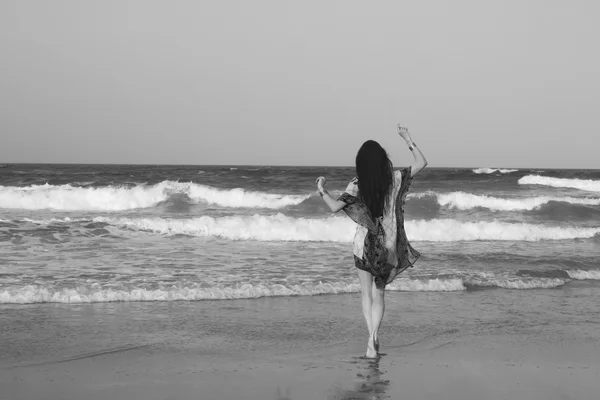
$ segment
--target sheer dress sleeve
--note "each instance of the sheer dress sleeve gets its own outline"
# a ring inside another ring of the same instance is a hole
[[[356,223],[372,231],[376,230],[376,226],[370,215],[370,213],[364,203],[359,200],[359,194],[358,179],[354,178],[348,185],[345,191],[341,195],[338,200],[342,201],[347,204],[343,209],[346,214]]]
[[[413,179],[411,175],[411,167],[407,167],[401,171],[400,189],[397,198],[396,209],[397,231],[397,249],[398,263],[397,268],[390,276],[390,281],[399,273],[405,270],[405,269],[413,267],[415,262],[419,259],[420,253],[412,247],[407,237],[404,227],[404,206],[406,197]]]

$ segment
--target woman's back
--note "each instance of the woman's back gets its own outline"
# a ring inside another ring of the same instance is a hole
[[[393,180],[389,188],[388,193],[381,216],[377,218],[372,218],[372,213],[367,206],[360,192],[360,182],[356,177],[350,182],[340,200],[347,202],[349,206],[343,210],[358,224],[354,242],[354,254],[360,258],[364,258],[364,242],[370,229],[374,235],[381,235],[382,244],[387,250],[388,263],[395,267],[398,263],[398,235],[402,236],[404,230],[403,223],[403,206],[410,183],[410,167],[400,171],[394,171]],[[402,223],[400,228],[398,222]]]

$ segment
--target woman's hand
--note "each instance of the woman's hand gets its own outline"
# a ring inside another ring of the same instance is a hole
[[[405,140],[409,147],[415,158],[415,163],[411,167],[411,177],[413,177],[423,169],[427,166],[427,161],[421,151],[413,141],[409,132],[407,128],[402,126],[398,123],[397,127],[399,135]]]
[[[336,200],[333,198],[331,196],[324,187],[326,180],[322,175],[315,180],[317,185],[319,194],[332,211],[336,213],[338,212],[346,206],[345,202],[340,200]]]
[[[326,182],[326,179],[322,176],[321,176],[316,179],[316,181],[317,187],[319,191],[320,192],[322,192],[324,190],[324,186]]]
[[[399,124],[397,125],[398,133],[407,143],[411,143],[412,141],[412,139],[409,132],[407,128],[402,126]]]

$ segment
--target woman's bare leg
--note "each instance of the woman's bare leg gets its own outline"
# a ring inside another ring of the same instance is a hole
[[[379,343],[378,334],[385,310],[385,302],[384,300],[385,288],[379,290],[376,285],[374,280],[372,283],[372,306],[371,311],[372,323],[371,325],[373,329],[372,332],[372,337],[376,351],[379,352]]]
[[[372,313],[373,305],[373,290],[372,288],[374,284],[373,277],[368,271],[358,270],[361,287],[363,313],[366,321],[369,333],[369,338],[367,348],[366,357],[371,358],[375,358],[377,355],[373,338],[373,317]]]

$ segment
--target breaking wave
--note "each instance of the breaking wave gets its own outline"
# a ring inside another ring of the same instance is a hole
[[[151,289],[143,288],[119,289],[98,289],[87,287],[81,287],[74,289],[61,289],[57,290],[38,286],[29,286],[13,290],[5,290],[0,293],[0,303],[22,303],[20,304],[47,302],[56,303],[82,303],[135,301],[177,301],[216,300],[281,296],[330,294],[357,292],[361,287],[357,284],[321,284],[310,285],[293,285],[287,286],[275,284],[245,284],[234,287],[215,288],[187,287]]]
[[[548,196],[544,196],[521,198],[502,198],[484,195],[478,195],[462,192],[453,192],[449,193],[443,193],[437,194],[437,200],[440,205],[462,210],[466,210],[479,207],[489,209],[495,211],[509,211],[530,210],[537,209],[551,202],[560,202],[578,205],[600,205],[600,198],[557,197]]]
[[[510,173],[519,171],[517,170],[519,169],[510,169],[490,168],[476,168],[478,169],[473,169],[473,172],[477,174],[490,174],[498,172],[504,174]]]
[[[591,191],[600,192],[600,181],[575,179],[547,177],[538,175],[527,175],[519,179],[518,183],[522,185],[541,185],[562,188],[573,188],[586,191]]]
[[[186,194],[192,202],[204,202],[226,207],[262,208],[277,209],[299,204],[308,199],[310,195],[301,196],[248,191],[240,188],[230,189],[219,189],[209,186],[193,183],[186,183],[171,181],[164,181],[154,185],[139,185],[132,187],[80,187],[68,185],[35,185],[26,187],[0,186],[0,208],[36,210],[47,209],[69,211],[81,210],[98,211],[118,211],[152,207],[157,205],[169,199],[171,195]]]
[[[600,271],[596,270],[577,270],[573,271],[567,271],[568,275],[573,279],[580,280],[600,280]]]
[[[0,293],[0,303],[28,304],[33,303],[87,303],[110,302],[190,301],[238,299],[242,299],[281,296],[310,296],[314,295],[352,293],[360,292],[360,284],[355,281],[325,283],[317,282],[294,285],[272,284],[274,283],[237,284],[233,286],[205,287],[195,284],[184,286],[165,285],[157,288],[135,287],[117,289],[103,287],[97,284],[83,285],[73,288],[58,288],[35,285],[5,288]],[[386,288],[393,291],[422,292],[452,292],[492,288],[523,290],[557,288],[567,283],[572,279],[600,279],[600,271],[568,271],[572,278],[551,278],[537,277],[531,278],[503,277],[492,274],[484,274],[474,277],[458,277],[413,279],[404,277],[397,279]]]
[[[283,241],[310,241],[351,242],[356,225],[349,218],[341,217],[333,217],[325,219],[296,218],[278,214],[276,215],[266,215],[215,217],[205,216],[189,219],[137,218],[120,218],[98,217],[93,219],[94,222],[99,222],[118,227],[170,235],[184,235],[204,237],[218,237],[236,240]]]
[[[327,294],[355,293],[360,291],[360,284],[356,282],[338,282],[328,283],[317,282],[294,285],[289,285],[262,283],[252,284],[240,284],[230,287],[201,287],[194,285],[187,287],[165,287],[156,289],[142,288],[116,289],[98,288],[97,285],[58,289],[34,285],[0,291],[0,303],[73,303],[163,301],[183,301],[216,300],[286,296],[306,296]],[[441,280],[437,279],[420,280],[398,279],[389,286],[389,290],[402,291],[427,292],[438,291],[463,291],[465,287],[460,279]]]
[[[206,216],[190,219],[136,218],[120,218],[98,217],[92,220],[121,228],[147,231],[170,235],[184,235],[204,237],[219,237],[236,240],[285,241],[320,241],[348,243],[352,241],[356,224],[346,217],[331,217],[322,219],[296,218],[279,214],[266,216],[261,215],[221,217],[217,218]],[[560,227],[521,223],[489,222],[463,222],[451,219],[435,219],[431,220],[408,220],[405,224],[408,237],[413,241],[430,241],[441,242],[481,240],[490,241],[520,241],[565,240],[581,238],[591,238],[600,232],[600,228]]]

